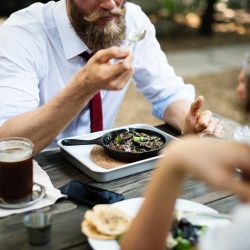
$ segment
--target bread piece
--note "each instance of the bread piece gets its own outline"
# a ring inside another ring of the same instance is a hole
[[[121,210],[120,209],[110,205],[98,205],[94,206],[92,211],[87,211],[85,214],[85,219],[93,224],[94,226],[98,232],[103,234],[117,236],[127,231],[131,223],[131,217],[129,216]]]
[[[87,237],[96,239],[101,240],[114,240],[116,236],[112,236],[103,234],[98,232],[93,224],[87,220],[84,220],[81,224],[81,229],[82,233],[84,233]]]

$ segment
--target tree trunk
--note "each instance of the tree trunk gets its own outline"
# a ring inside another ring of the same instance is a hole
[[[199,30],[200,35],[209,36],[213,34],[213,31],[212,26],[214,21],[215,3],[218,1],[216,0],[207,0],[206,3],[207,1],[206,7],[201,17],[201,24]]]
[[[250,12],[250,0],[246,0],[246,10],[249,14]]]

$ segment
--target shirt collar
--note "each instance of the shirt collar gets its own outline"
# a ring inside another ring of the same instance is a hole
[[[61,0],[56,7],[54,13],[54,17],[55,21],[59,34],[63,48],[66,59],[68,60],[78,55],[87,50],[88,50],[88,47],[82,41],[78,36],[71,25],[66,9],[66,0]]]

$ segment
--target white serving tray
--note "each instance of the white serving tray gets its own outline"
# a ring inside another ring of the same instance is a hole
[[[63,156],[78,168],[92,178],[97,181],[101,182],[105,182],[127,176],[137,173],[146,171],[154,168],[155,161],[162,156],[158,156],[138,161],[131,163],[127,163],[121,166],[110,169],[106,169],[101,167],[97,165],[92,161],[90,157],[90,153],[92,149],[95,145],[66,146],[61,143],[63,139],[60,139],[57,143],[61,150]],[[69,138],[80,139],[85,139],[87,140],[94,139],[110,131],[132,127],[137,127],[152,130],[164,134],[167,138],[172,139],[177,139],[177,138],[154,127],[150,125],[144,124],[133,124],[122,127],[112,129],[93,133],[83,135],[79,136],[71,137]]]

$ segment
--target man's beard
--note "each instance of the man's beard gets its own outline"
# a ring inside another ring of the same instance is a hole
[[[120,8],[115,8],[111,11],[105,11],[103,10],[94,12],[90,14],[82,11],[76,6],[74,0],[70,0],[70,18],[71,24],[77,34],[86,45],[93,51],[95,51],[113,46],[119,46],[125,38],[126,28],[125,16],[126,10],[124,5],[125,1]],[[111,16],[117,17],[112,20],[105,23],[106,24],[101,24],[101,18]]]

